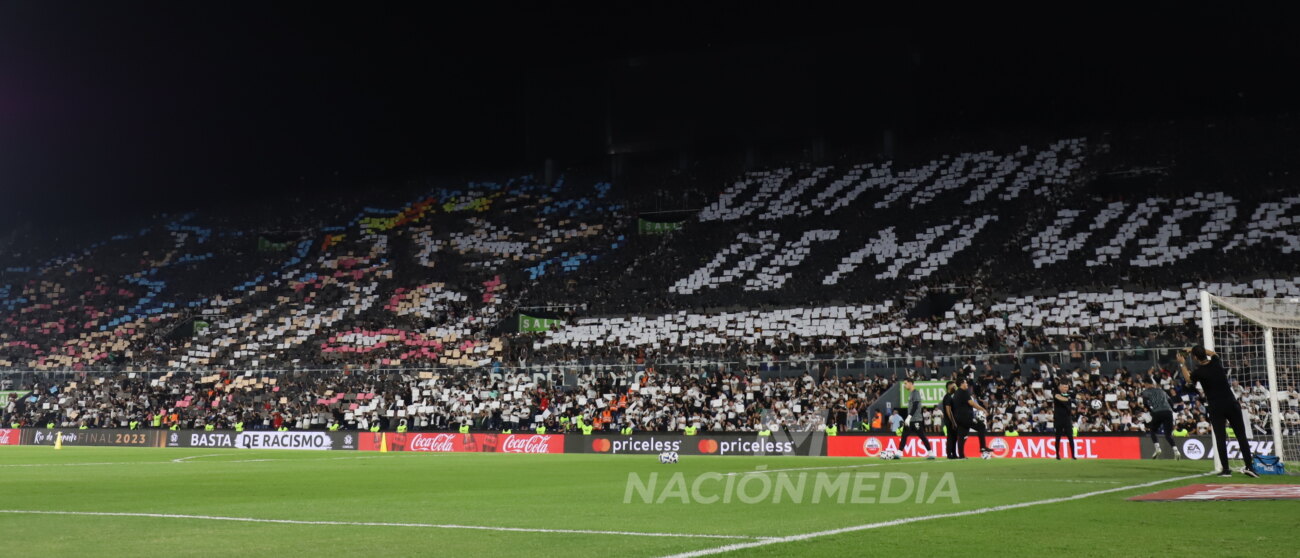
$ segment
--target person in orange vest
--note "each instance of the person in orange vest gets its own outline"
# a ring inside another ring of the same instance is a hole
[[[882,414],[878,411],[874,413],[871,424],[872,429],[880,429],[882,426]]]

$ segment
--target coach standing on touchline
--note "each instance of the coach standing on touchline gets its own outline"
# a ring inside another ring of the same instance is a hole
[[[975,414],[976,410],[986,414],[989,412],[974,399],[968,379],[962,378],[953,397],[955,412],[955,417],[958,427],[958,447],[964,447],[965,439],[971,430],[975,430],[978,436],[981,457],[988,458],[990,451],[986,442],[986,429],[983,418],[977,418]]]
[[[1231,477],[1228,457],[1225,424],[1231,426],[1237,438],[1245,465],[1240,472],[1249,477],[1258,478],[1258,474],[1253,471],[1253,460],[1240,407],[1233,394],[1220,358],[1215,352],[1198,345],[1188,350],[1199,366],[1193,373],[1189,371],[1182,352],[1174,354],[1185,381],[1190,385],[1199,383],[1205,396],[1210,420],[1216,442],[1216,448],[1220,465],[1218,476]]]

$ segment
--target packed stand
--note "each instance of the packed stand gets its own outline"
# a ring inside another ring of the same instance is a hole
[[[546,429],[554,433],[578,431],[583,424],[605,433],[631,427],[634,431],[675,432],[690,426],[712,432],[772,430],[820,431],[833,424],[846,431],[881,430],[889,424],[887,417],[867,416],[867,408],[893,385],[897,378],[873,375],[805,374],[781,377],[746,369],[667,374],[649,368],[589,369],[568,370],[429,371],[396,373],[384,371],[287,372],[269,376],[254,372],[237,373],[88,376],[74,381],[37,383],[10,395],[3,408],[6,427],[121,428],[231,429],[237,426],[252,430],[395,429],[400,425],[414,431],[454,430],[463,425],[481,431]],[[1076,426],[1082,433],[1144,432],[1150,419],[1140,396],[1145,378],[1167,392],[1175,412],[1177,429],[1208,435],[1209,423],[1201,397],[1170,371],[1156,366],[1136,373],[1123,368],[1104,374],[1096,361],[1067,371],[1052,364],[1005,374],[994,372],[992,364],[970,361],[952,373],[921,370],[913,375],[921,379],[971,378],[974,397],[988,409],[987,426],[993,432],[1049,433],[1054,430],[1051,395],[1063,381],[1077,394]],[[1257,436],[1268,435],[1273,429],[1263,386],[1233,385]],[[1284,393],[1282,422],[1286,435],[1300,432],[1300,393]],[[940,409],[925,409],[924,423],[932,433],[942,432]]]
[[[347,365],[395,367],[724,362],[733,363],[953,355],[1004,355],[1003,362],[1027,362],[1029,355],[1113,349],[1134,352],[1196,341],[1194,296],[1202,287],[1223,295],[1283,297],[1300,296],[1300,260],[1289,257],[1300,245],[1300,199],[1293,186],[1268,181],[1255,170],[1244,173],[1270,187],[1229,191],[1191,180],[1181,189],[1167,183],[1186,179],[1181,162],[1151,169],[1117,161],[1115,138],[1099,135],[893,161],[852,159],[747,172],[730,181],[697,214],[679,223],[642,227],[605,181],[566,179],[543,185],[530,176],[408,192],[403,202],[381,205],[348,195],[255,210],[284,217],[278,225],[236,213],[170,216],[61,255],[40,258],[22,242],[10,243],[0,261],[0,368],[177,370],[338,368]],[[540,307],[562,325],[518,332],[513,320]],[[1145,187],[1104,189],[1099,186],[1119,171],[1157,176]]]

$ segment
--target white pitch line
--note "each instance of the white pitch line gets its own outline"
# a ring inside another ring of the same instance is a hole
[[[784,468],[774,468],[774,470],[766,470],[766,468],[759,468],[753,471],[738,471],[726,473],[722,476],[755,475],[767,475],[767,473],[797,471],[814,471],[833,470],[833,468],[851,468],[874,467],[880,467],[880,463],[867,463],[865,464],[855,464],[855,466],[812,467]]]
[[[137,464],[166,464],[189,463],[207,463],[211,464],[232,463],[290,462],[330,462],[330,460],[355,459],[383,459],[382,455],[356,455],[358,457],[336,458],[300,459],[283,459],[279,458],[257,459],[205,460],[201,462],[190,462],[184,459],[207,458],[218,457],[218,455],[229,455],[233,458],[235,454],[212,454],[210,455],[190,455],[190,457],[173,459],[162,462],[115,462],[93,463],[8,463],[0,464],[0,467],[79,467],[102,466],[120,466],[120,464],[129,464],[133,466]]]
[[[219,457],[226,456],[234,454],[208,454],[204,455],[200,455],[188,456],[175,459],[172,460],[173,463],[182,463],[192,459],[196,459],[208,457]]]
[[[764,474],[782,472],[817,470],[827,470],[876,467],[887,465],[910,465],[930,463],[939,463],[939,460],[921,460],[917,461],[908,461],[896,463],[879,463],[815,467],[776,469],[757,469],[750,471],[730,472],[722,476],[732,476],[756,474]]]
[[[751,542],[734,544],[671,555],[663,558],[692,558],[775,544],[801,541],[821,537],[906,524],[930,520],[977,515],[988,513],[1077,500],[1099,495],[1153,486],[1166,483],[1192,479],[1206,476],[1206,473],[1170,478],[1151,482],[1097,491],[1071,496],[1028,502],[989,507],[965,511],[905,518],[783,537],[773,538]]]
[[[223,460],[191,462],[185,460],[203,457],[232,456],[237,454],[212,454],[210,455],[190,456],[167,461],[146,462],[107,462],[73,463],[35,464],[0,464],[0,468],[13,467],[51,467],[74,466],[103,466],[126,465],[144,465],[153,464],[168,465],[182,463],[224,464],[229,463],[246,463],[276,461],[297,462],[369,459],[380,459],[384,456],[359,456],[309,459],[295,459],[273,458],[237,460]]]
[[[348,457],[320,458],[298,459],[274,458],[231,460],[202,461],[193,463],[217,464],[236,463],[252,463],[282,461],[300,462],[321,461],[349,460],[368,459],[377,459],[383,456],[350,456]],[[176,463],[188,463],[187,459],[194,459],[204,457],[233,456],[237,454],[212,454],[180,458],[172,461]]]
[[[768,540],[767,537],[736,535],[669,533],[567,529],[524,528],[447,524],[371,522],[321,521],[255,518],[197,515],[119,512],[56,511],[39,510],[0,510],[0,514],[57,515],[180,519],[302,525],[357,526],[380,527],[405,527],[476,530],[511,532],[566,534],[584,534],[659,537],[719,539],[735,539]]]
[[[215,461],[206,461],[201,463],[212,463],[216,464],[231,463],[253,463],[260,462],[283,461],[298,462],[321,461],[349,460],[376,459],[383,458],[380,456],[355,456],[353,457],[319,458],[315,459],[294,459],[272,458],[237,460]]]
[[[1121,484],[1121,481],[1082,480],[1068,479],[1030,478],[999,478],[985,477],[971,480],[984,480],[999,481],[1022,482],[1038,482],[1061,483],[1100,484]]]
[[[175,463],[172,461],[161,461],[159,462],[107,462],[85,463],[66,463],[44,464],[0,464],[0,467],[47,467],[70,466],[97,466],[120,465],[162,464],[168,465]]]

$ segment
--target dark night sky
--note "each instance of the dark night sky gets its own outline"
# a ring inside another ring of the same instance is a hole
[[[1294,9],[1286,8],[1185,8],[1174,2],[1122,13],[1037,12],[1005,15],[992,25],[970,18],[933,19],[933,14],[789,13],[790,4],[755,8],[749,3],[582,7],[571,3],[516,8],[503,4],[458,9],[440,1],[415,9],[357,3],[345,9],[312,3],[27,1],[0,4],[0,215],[33,215],[66,205],[67,213],[203,203],[206,198],[288,187],[336,172],[357,181],[523,167],[551,155],[569,162],[597,162],[606,150],[752,141],[781,136],[876,137],[884,126],[915,134],[1026,125],[1068,127],[1077,123],[1292,111],[1300,101]]]

